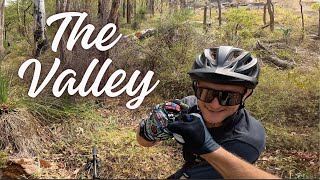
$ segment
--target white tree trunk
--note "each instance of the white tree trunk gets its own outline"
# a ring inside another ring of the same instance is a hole
[[[0,56],[4,51],[4,14],[5,0],[0,0]]]
[[[35,57],[36,56],[37,58],[40,54],[41,53],[47,50],[48,42],[47,43],[46,32],[46,22],[45,5],[45,1],[43,0],[34,0],[34,22],[35,20],[34,29],[34,37],[36,49]]]

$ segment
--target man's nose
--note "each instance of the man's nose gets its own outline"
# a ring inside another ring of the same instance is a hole
[[[221,106],[219,102],[217,97],[216,97],[210,102],[210,106],[213,108],[219,108]]]

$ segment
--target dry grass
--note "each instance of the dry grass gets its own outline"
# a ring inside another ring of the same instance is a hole
[[[11,155],[25,157],[32,157],[38,154],[40,149],[44,148],[47,140],[48,134],[44,132],[45,130],[39,123],[35,118],[26,111],[22,109],[20,109],[15,112],[4,113],[0,115],[0,127],[1,131],[0,140],[0,145],[1,149],[8,151]]]

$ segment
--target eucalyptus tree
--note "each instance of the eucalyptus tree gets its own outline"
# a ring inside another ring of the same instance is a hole
[[[46,20],[45,5],[45,1],[43,0],[34,0],[34,34],[35,52],[35,57],[38,57],[41,53],[45,52],[48,48],[48,43],[46,35]]]
[[[0,0],[0,56],[4,51],[4,14],[5,0]]]

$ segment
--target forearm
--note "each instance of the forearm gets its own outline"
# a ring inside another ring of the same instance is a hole
[[[202,159],[203,158],[215,168],[224,178],[229,179],[244,179],[242,178],[249,179],[253,178],[256,179],[279,179],[279,177],[275,176],[264,171],[254,166],[239,158],[222,148],[219,148],[213,152],[206,154],[201,155]]]
[[[139,125],[136,129],[136,138],[139,144],[144,147],[151,147],[160,143],[160,141],[156,141],[154,142],[148,141],[143,138],[139,135],[139,128],[140,130]]]

